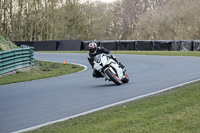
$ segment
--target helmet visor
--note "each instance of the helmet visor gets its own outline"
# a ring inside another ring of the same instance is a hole
[[[95,53],[96,49],[97,48],[91,48],[89,49],[90,53]]]

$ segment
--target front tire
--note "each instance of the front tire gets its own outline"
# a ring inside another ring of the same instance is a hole
[[[128,83],[129,82],[129,78],[127,74],[125,74],[125,79],[124,77],[121,81],[124,83]]]
[[[105,72],[110,79],[117,85],[121,85],[120,79],[115,75],[112,73],[110,69],[107,69]]]

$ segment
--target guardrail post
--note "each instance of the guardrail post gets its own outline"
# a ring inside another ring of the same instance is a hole
[[[34,48],[32,47],[30,47],[30,65],[33,66],[34,64],[34,57],[33,59],[34,53]]]

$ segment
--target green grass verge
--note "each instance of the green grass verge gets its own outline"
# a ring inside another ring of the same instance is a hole
[[[84,68],[77,65],[70,64],[66,64],[64,65],[61,63],[50,62],[42,61],[37,61],[36,59],[35,64],[35,66],[30,69],[32,70],[26,71],[17,71],[16,74],[9,75],[0,77],[0,85],[8,84],[13,83],[28,81],[39,79],[47,78],[52,77],[68,74],[80,71],[84,69]]]
[[[157,55],[172,56],[191,56],[200,57],[200,51],[112,51],[113,54],[128,54],[143,55]],[[48,52],[63,53],[88,53],[88,51],[36,51],[39,52]]]
[[[191,56],[200,57],[200,51],[113,51],[114,54],[129,54],[144,55],[157,55],[172,56]]]
[[[39,133],[54,133],[52,132],[61,133],[126,133],[130,132],[139,133],[173,133],[195,133],[200,132],[200,82],[196,82],[191,84],[180,87],[164,92],[160,94],[139,100],[117,106],[107,109],[93,113],[88,115],[75,118],[62,122],[53,124],[30,132]]]

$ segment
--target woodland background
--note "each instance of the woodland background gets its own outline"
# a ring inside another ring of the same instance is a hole
[[[118,0],[112,3],[103,3],[97,0],[74,0],[0,0],[0,35],[8,38],[13,41],[35,41],[78,39],[87,40],[186,40],[188,39],[195,40],[200,38],[200,0]]]

